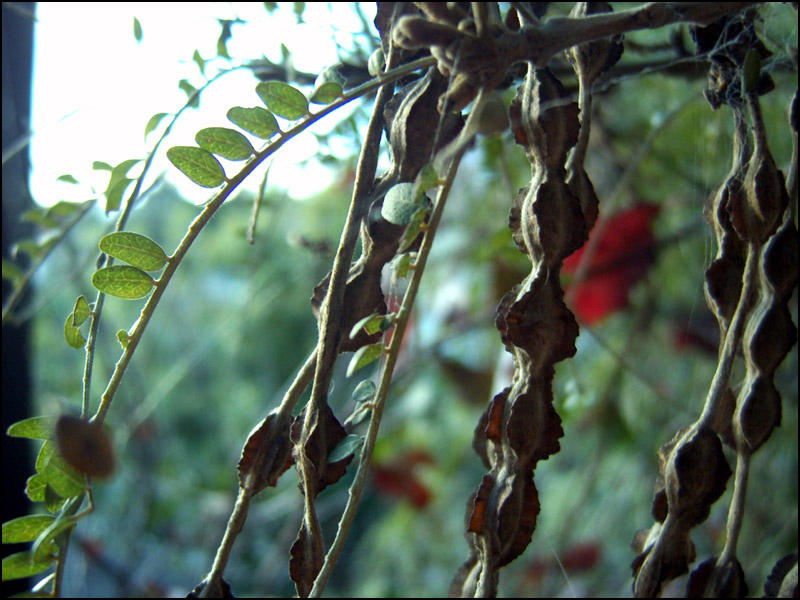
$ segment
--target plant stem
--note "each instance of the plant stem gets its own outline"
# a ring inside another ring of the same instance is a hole
[[[722,567],[735,557],[737,545],[745,512],[746,495],[751,455],[747,449],[740,449],[737,454],[737,461],[733,493],[729,509],[727,524],[727,535],[725,545],[716,563],[717,567]]]
[[[361,452],[358,468],[351,486],[347,503],[340,519],[336,536],[326,556],[325,561],[315,581],[309,597],[320,597],[343,548],[345,539],[354,519],[359,501],[366,483],[369,468],[393,372],[411,312],[426,264],[448,195],[467,144],[461,142],[449,167],[446,178],[440,189],[423,239],[418,254],[413,273],[396,318],[395,328],[389,346],[386,360],[374,401],[374,405],[368,429]],[[481,104],[482,89],[475,105]],[[469,118],[463,129],[469,132]],[[480,111],[472,111],[470,119]]]

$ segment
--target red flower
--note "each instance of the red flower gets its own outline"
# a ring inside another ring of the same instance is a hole
[[[655,259],[652,223],[659,210],[659,205],[641,204],[608,218],[598,231],[597,224],[590,234],[591,246],[589,242],[565,259],[561,272],[574,275],[588,246],[592,248],[585,274],[574,286],[566,285],[567,298],[572,298],[571,307],[580,322],[589,325],[595,324],[611,314],[627,307],[629,291],[648,271]]]

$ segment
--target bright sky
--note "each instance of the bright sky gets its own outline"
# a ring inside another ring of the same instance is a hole
[[[105,190],[109,173],[92,169],[93,160],[114,165],[128,158],[144,158],[163,131],[168,119],[144,141],[144,129],[151,116],[159,112],[176,113],[187,99],[177,82],[186,78],[197,88],[205,82],[192,56],[196,48],[204,59],[215,57],[220,28],[217,19],[242,19],[248,24],[235,26],[227,48],[231,57],[252,60],[262,56],[279,63],[281,42],[291,50],[296,69],[315,73],[336,60],[335,39],[346,46],[351,32],[362,29],[350,3],[306,3],[305,24],[298,25],[290,2],[270,15],[261,3],[38,3],[35,34],[31,156],[31,191],[36,201],[48,206],[60,200],[84,201]],[[214,192],[194,185],[165,159],[164,152],[174,145],[195,145],[194,136],[199,129],[210,126],[233,126],[224,115],[231,106],[264,106],[254,91],[257,81],[245,69],[226,75],[202,94],[200,110],[186,111],[159,151],[161,160],[150,169],[154,177],[164,170],[189,200],[205,203]],[[270,171],[270,183],[288,189],[293,197],[301,198],[326,187],[328,170],[301,168],[297,162],[314,154],[317,144],[311,135],[300,136],[280,150]],[[140,44],[133,36],[133,16],[139,19],[144,34]],[[335,113],[313,130],[323,132],[339,121]],[[81,185],[56,182],[59,175],[72,174]],[[364,3],[364,12],[370,23],[374,15],[374,3]],[[254,175],[249,187],[256,188],[260,176]],[[206,72],[214,75],[216,61],[211,62]],[[129,174],[139,175],[137,166]]]

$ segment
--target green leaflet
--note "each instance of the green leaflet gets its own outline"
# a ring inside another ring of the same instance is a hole
[[[84,347],[86,340],[80,331],[79,326],[74,325],[74,314],[70,314],[67,318],[64,325],[64,337],[69,346],[76,349],[80,349]]]
[[[409,182],[395,184],[385,195],[382,207],[381,213],[384,219],[395,225],[407,225],[411,220],[413,216],[420,204],[414,196],[414,184]]]
[[[47,487],[47,480],[42,474],[36,473],[27,479],[25,492],[29,499],[34,502],[41,502],[45,501],[45,494]]]
[[[144,137],[146,138],[148,134],[154,130],[158,126],[162,119],[170,113],[161,112],[157,113],[150,118],[145,128]]]
[[[356,402],[365,402],[373,399],[377,390],[375,383],[371,380],[362,380],[355,388],[352,393],[352,399]]]
[[[384,347],[382,342],[377,342],[377,343],[361,347],[353,355],[347,369],[346,376],[349,377],[356,371],[368,365],[381,356],[384,351]]]
[[[231,129],[219,127],[210,127],[200,130],[196,135],[195,140],[201,148],[230,160],[242,160],[246,159],[254,153],[254,149],[246,137],[237,131]]]
[[[340,441],[329,453],[327,457],[327,462],[336,462],[344,459],[355,453],[363,444],[365,437],[364,435],[348,434],[345,438]]]
[[[71,324],[76,327],[78,327],[86,321],[91,314],[91,309],[84,296],[80,295],[76,300],[72,314],[71,313],[72,320]]]
[[[96,271],[92,277],[92,283],[97,290],[122,299],[138,299],[147,295],[155,284],[154,280],[145,272],[137,268],[129,266],[111,266]]]
[[[342,96],[343,89],[340,83],[333,81],[324,83],[315,89],[310,100],[310,102],[317,104],[330,104]]]
[[[227,118],[242,129],[262,139],[268,139],[274,135],[279,129],[278,124],[273,114],[264,108],[260,107],[247,108],[237,106],[228,110],[227,114]]]
[[[25,551],[6,556],[2,561],[2,580],[4,581],[29,577],[37,574],[49,568],[54,559],[50,557],[37,561],[34,560],[34,554],[30,551]]]
[[[226,179],[224,171],[218,160],[208,151],[198,147],[182,146],[177,146],[167,150],[167,157],[173,164],[195,183],[203,187],[214,188],[224,183]]]
[[[71,467],[56,453],[54,443],[48,440],[42,446],[36,460],[36,471],[45,478],[48,485],[62,498],[70,498],[76,496],[84,491],[85,487],[84,477]]]
[[[53,433],[56,420],[54,417],[39,416],[35,416],[17,422],[9,426],[6,434],[12,437],[46,440],[52,438]]]
[[[302,92],[290,85],[280,81],[261,82],[256,86],[256,91],[266,105],[275,115],[291,120],[298,119],[308,113],[308,101]]]
[[[113,257],[121,260],[144,271],[157,271],[163,268],[168,261],[168,257],[162,248],[155,242],[149,238],[137,233],[120,231],[106,235],[99,241],[99,247],[101,251]]]
[[[53,515],[29,515],[10,520],[2,524],[2,544],[15,543],[23,543],[33,541],[48,527],[55,521]]]

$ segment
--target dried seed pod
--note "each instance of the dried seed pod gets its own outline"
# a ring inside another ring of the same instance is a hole
[[[567,52],[567,56],[581,79],[581,85],[591,86],[600,74],[612,67],[620,58],[623,52],[622,35],[616,35],[606,39],[598,40],[570,48]],[[612,11],[611,4],[604,2],[577,2],[570,13],[570,17],[575,18]]]
[[[746,582],[744,572],[739,562],[735,557],[722,566],[717,566],[717,557],[714,556],[702,562],[691,574],[687,586],[686,598],[743,598],[749,594],[749,588]]]
[[[669,513],[684,522],[690,527],[699,523],[707,518],[711,506],[724,492],[727,481],[731,475],[731,471],[723,452],[720,440],[711,429],[694,427],[682,436],[670,454],[666,467],[665,476]]]
[[[433,21],[417,16],[405,15],[398,20],[393,30],[394,42],[398,45],[407,49],[428,48],[432,46],[447,46],[462,36],[461,32],[448,25]]]

